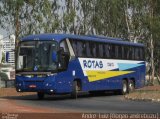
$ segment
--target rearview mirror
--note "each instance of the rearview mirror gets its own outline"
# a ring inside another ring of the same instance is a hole
[[[57,62],[57,52],[53,51],[52,54],[52,60],[53,62]]]

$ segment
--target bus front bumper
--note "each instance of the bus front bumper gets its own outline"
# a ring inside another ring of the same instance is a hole
[[[21,76],[16,76],[16,88],[17,92],[42,92],[50,94],[52,94],[56,92],[55,85],[55,77],[51,76],[53,77],[38,78],[37,77],[35,78],[28,78]]]

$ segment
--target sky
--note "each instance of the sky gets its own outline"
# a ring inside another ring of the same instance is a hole
[[[0,34],[4,36],[3,37],[7,36],[7,31],[1,28],[0,29]]]

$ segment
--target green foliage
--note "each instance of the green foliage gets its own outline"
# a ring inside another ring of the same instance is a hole
[[[6,54],[2,53],[2,63],[6,62],[5,61],[5,55]]]
[[[53,7],[51,2],[48,1],[50,0],[3,0],[1,1],[0,2],[0,11],[1,15],[0,24],[3,28],[10,32],[12,32],[14,31],[16,36],[16,40],[17,40],[21,37],[29,34],[33,34],[45,32],[54,32],[51,24],[55,24],[54,21],[56,21],[56,24],[57,25],[53,25],[53,27],[55,27],[59,26],[57,23],[58,20],[54,20],[54,16],[55,17],[53,13],[54,12],[52,7]],[[56,5],[55,1],[54,4],[55,5]],[[57,28],[53,28],[55,29]]]
[[[1,80],[8,80],[8,78],[7,74],[3,73],[4,72],[0,72],[0,76]]]
[[[115,37],[119,37],[133,41],[144,43],[146,46],[146,59],[149,63],[153,65],[152,71],[154,75],[154,68],[158,72],[160,68],[160,60],[159,62],[160,52],[159,48],[160,44],[160,31],[159,33],[160,25],[160,0],[62,0],[64,1],[50,0],[1,0],[0,3],[0,23],[1,27],[5,29],[10,32],[15,29],[16,39],[29,34],[46,33],[62,33],[81,34],[83,35],[88,34],[101,35]]]

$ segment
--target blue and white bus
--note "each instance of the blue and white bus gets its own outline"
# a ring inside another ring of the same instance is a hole
[[[119,91],[122,95],[132,91],[136,88],[140,88],[144,86],[145,76],[144,45],[139,43],[135,43],[124,41],[118,38],[103,37],[99,36],[86,36],[63,34],[40,34],[38,35],[30,35],[25,37],[20,40],[17,51],[16,61],[16,90],[19,92],[37,92],[38,99],[43,99],[45,94],[71,94],[72,98],[77,98],[78,92],[88,92],[92,93],[103,92],[109,90],[114,90]]]

